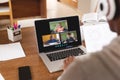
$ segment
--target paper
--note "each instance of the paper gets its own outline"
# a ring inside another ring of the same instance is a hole
[[[87,24],[85,23],[89,24],[87,23],[95,24],[99,22],[107,22],[107,20],[106,16],[105,16],[101,13],[86,13],[88,14],[84,14],[82,17],[82,20],[83,24]]]
[[[0,45],[0,61],[10,60],[13,59],[18,58],[25,57],[25,54],[20,43],[18,42],[16,43],[6,44]]]
[[[88,14],[84,14],[82,18],[82,22],[84,23],[89,22],[97,22],[98,20],[98,16],[97,15],[99,14],[95,13],[86,13]]]
[[[0,80],[5,80],[1,74],[0,72]]]
[[[102,46],[108,45],[111,41],[112,40],[117,36],[117,34],[111,31],[107,22],[105,23],[103,23],[99,24],[101,23],[94,25],[92,25],[82,26],[84,38],[85,39],[86,47],[88,53],[97,51],[102,49],[104,47]]]

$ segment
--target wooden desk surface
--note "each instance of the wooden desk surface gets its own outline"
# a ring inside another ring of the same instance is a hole
[[[18,67],[23,66],[30,66],[31,70],[32,78],[32,80],[56,80],[58,76],[62,73],[62,71],[54,73],[49,73],[46,67],[41,59],[38,55],[37,45],[35,37],[35,32],[34,27],[31,27],[27,28],[23,28],[22,31],[22,37],[23,37],[21,41],[20,41],[24,51],[26,55],[26,57],[22,58],[15,59],[7,61],[0,62],[0,73],[4,76],[5,80],[19,80],[18,71]],[[8,40],[6,31],[0,31],[0,44],[10,43],[12,43]],[[12,53],[9,54],[12,55]]]

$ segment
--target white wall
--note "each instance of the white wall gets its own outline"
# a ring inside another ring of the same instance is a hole
[[[90,8],[90,12],[94,12],[97,4],[98,0],[91,0],[90,6],[91,4]]]
[[[82,14],[90,12],[90,10],[91,0],[78,0],[78,8],[82,13]]]
[[[98,0],[78,0],[78,8],[83,14],[86,13],[90,12],[94,12],[97,4]]]

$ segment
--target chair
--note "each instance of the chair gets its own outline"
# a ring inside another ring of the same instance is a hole
[[[7,2],[8,6],[0,6],[0,12],[0,16],[9,16],[10,18],[10,22],[12,26],[13,24],[13,16],[12,11],[11,0],[0,0],[0,5],[2,4],[6,4]]]

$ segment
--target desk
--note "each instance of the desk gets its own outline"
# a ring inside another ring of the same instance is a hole
[[[37,45],[35,36],[35,32],[34,27],[30,27],[28,28],[23,28],[22,31],[22,37],[23,37],[21,41],[20,41],[25,53],[26,53],[26,57],[22,58],[15,59],[7,61],[1,62],[0,63],[0,73],[4,76],[5,80],[19,80],[18,77],[19,77],[18,74],[18,67],[23,66],[28,66],[26,65],[30,66],[32,75],[32,80],[56,80],[58,76],[62,73],[62,71],[50,74],[47,69],[40,57],[38,55]],[[10,42],[7,37],[7,32],[5,31],[0,31],[0,44],[10,43]],[[11,53],[10,53],[11,55],[13,54]]]

